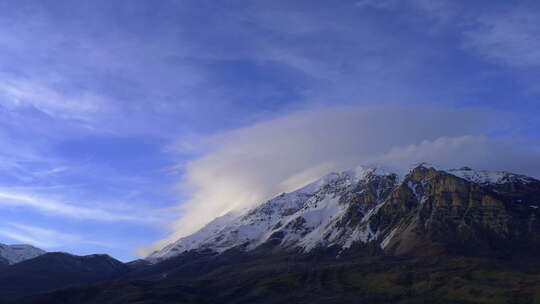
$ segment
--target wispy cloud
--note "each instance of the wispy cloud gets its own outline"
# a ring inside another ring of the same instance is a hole
[[[533,9],[525,9],[520,6],[508,8],[503,11],[482,15],[476,18],[474,27],[464,32],[465,38],[464,46],[468,49],[470,49],[490,60],[514,67],[538,67],[540,63],[540,28],[537,23],[540,18],[540,11]]]
[[[79,205],[75,205],[69,204],[55,200],[41,197],[32,194],[16,192],[4,189],[0,189],[0,208],[13,207],[28,208],[47,215],[52,215],[84,220],[113,221],[125,221],[150,222],[158,220],[150,215],[138,214],[134,215],[127,210],[122,210],[125,212],[119,212],[113,213],[107,210],[101,209],[84,207]]]
[[[459,1],[437,0],[410,0],[406,1],[384,0],[378,1],[366,0],[356,2],[355,7],[363,9],[367,8],[394,11],[400,10],[406,12],[408,8],[419,13],[426,20],[432,19],[432,29],[455,32],[460,36],[463,49],[480,56],[487,60],[510,67],[526,68],[540,66],[540,41],[538,37],[540,33],[538,22],[540,15],[540,10],[534,2],[523,2],[519,3],[499,2],[478,2],[478,6]]]
[[[67,94],[54,90],[52,85],[43,84],[39,80],[33,79],[17,79],[12,76],[2,74],[0,77],[0,105],[10,108],[32,107],[54,118],[87,120],[93,117],[97,114],[106,112],[110,103],[104,96],[100,96],[93,92],[78,91],[77,93]]]
[[[52,249],[64,246],[68,246],[74,244],[87,244],[105,247],[110,247],[112,245],[102,242],[91,240],[80,235],[67,233],[26,224],[8,222],[0,224],[0,235],[22,243],[29,244],[45,249]]]

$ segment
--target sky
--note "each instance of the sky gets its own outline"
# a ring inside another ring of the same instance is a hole
[[[290,191],[329,172],[361,165],[374,165],[406,170],[411,164],[426,161],[449,167],[466,165],[481,169],[510,170],[540,178],[540,4],[535,1],[366,0],[228,1],[185,0],[169,1],[21,1],[0,1],[0,239],[0,243],[29,243],[50,251],[65,251],[77,254],[106,253],[127,262],[193,232],[218,215],[259,204],[281,192]]]

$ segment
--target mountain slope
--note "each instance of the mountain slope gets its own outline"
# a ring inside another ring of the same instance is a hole
[[[14,264],[26,260],[31,259],[46,253],[45,251],[33,246],[29,245],[10,245],[0,244],[0,264],[2,260],[7,261],[8,264]]]
[[[154,261],[171,257],[188,250],[196,249],[201,250],[208,249],[219,252],[238,246],[251,250],[264,244],[275,243],[282,248],[302,247],[307,252],[320,245],[330,246],[336,244],[346,247],[359,240],[367,241],[375,235],[366,228],[356,227],[357,222],[362,220],[363,216],[369,217],[369,212],[381,203],[398,181],[398,176],[380,169],[360,167],[354,170],[330,174],[294,192],[282,194],[243,214],[237,215],[231,213],[216,219],[194,234],[181,239],[150,255],[148,259]]]
[[[219,253],[235,247],[250,251],[261,247],[267,250],[297,250],[308,252],[319,247],[335,247],[346,250],[352,246],[365,246],[375,242],[383,251],[399,254],[409,253],[423,246],[436,247],[442,250],[455,250],[464,252],[483,251],[487,252],[495,248],[505,249],[540,245],[540,225],[538,221],[540,200],[540,182],[533,178],[506,172],[477,171],[467,168],[444,171],[420,164],[401,179],[398,174],[379,169],[362,167],[340,173],[332,173],[309,185],[296,191],[278,196],[261,205],[242,214],[228,214],[213,221],[196,233],[181,239],[150,255],[148,259],[154,262],[174,256],[189,250],[211,250]]]

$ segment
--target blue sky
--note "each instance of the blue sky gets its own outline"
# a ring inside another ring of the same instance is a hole
[[[352,1],[127,1],[0,1],[0,213],[0,243],[32,243],[45,249],[83,254],[105,252],[124,260],[136,258],[135,249],[165,238],[179,226],[203,220],[181,216],[194,208],[212,209],[214,205],[204,205],[204,195],[221,198],[235,193],[198,191],[211,189],[217,168],[228,168],[228,180],[254,177],[239,174],[221,163],[237,164],[232,152],[264,134],[270,138],[278,133],[265,133],[272,123],[291,124],[291,128],[315,128],[311,122],[293,124],[291,117],[301,121],[340,114],[334,109],[353,108],[353,114],[363,107],[389,109],[372,115],[389,122],[404,114],[417,119],[405,122],[424,121],[422,116],[437,115],[429,126],[410,130],[422,136],[391,137],[402,146],[382,145],[380,152],[396,152],[426,140],[438,144],[463,144],[474,135],[491,142],[482,147],[506,146],[494,160],[507,159],[510,147],[529,161],[538,159],[540,118],[540,6],[533,1],[356,0]],[[444,121],[446,126],[437,129],[437,136],[418,131]],[[267,197],[274,189],[245,195],[246,201]],[[328,165],[313,171],[314,165],[306,163],[300,170],[318,173],[335,167]],[[293,178],[280,173],[268,183]],[[299,148],[290,152],[292,162],[301,157]],[[298,136],[313,138],[320,132],[299,132]],[[253,165],[250,170],[265,172],[267,168]],[[401,130],[397,125],[393,132],[381,132],[387,137]],[[345,150],[331,150],[338,158]],[[272,142],[278,145],[287,132]],[[237,189],[224,182],[222,189]],[[525,162],[514,168],[527,170]],[[321,119],[336,125],[336,119]],[[522,172],[536,176],[540,171]]]

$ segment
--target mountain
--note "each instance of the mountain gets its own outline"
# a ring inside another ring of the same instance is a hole
[[[26,260],[31,259],[46,253],[45,251],[33,246],[29,245],[10,245],[0,244],[0,264],[4,263],[7,264],[14,264]]]
[[[376,168],[361,167],[340,173],[332,173],[294,192],[282,194],[243,214],[237,215],[230,213],[216,219],[194,234],[181,239],[150,255],[148,259],[154,261],[168,258],[188,250],[208,249],[219,252],[238,246],[251,250],[264,244],[278,243],[281,248],[299,247],[307,252],[319,245],[328,246],[338,244],[345,248],[359,240],[367,241],[375,236],[365,225],[357,226],[365,222],[399,181],[398,175]]]
[[[466,168],[460,170],[440,171],[433,168],[419,167],[410,172],[398,187],[394,189],[378,212],[373,217],[372,228],[381,232],[380,245],[384,251],[395,255],[412,254],[434,254],[431,250],[464,254],[517,254],[527,251],[532,254],[538,250],[540,243],[540,223],[538,219],[540,215],[536,202],[540,202],[540,181],[531,178],[505,172],[496,172],[474,171]]]
[[[0,272],[0,304],[3,299],[15,297],[72,285],[85,284],[118,278],[119,276],[128,272],[128,267],[121,262],[114,259],[107,255],[97,255],[79,256],[58,252],[52,252],[5,267]]]
[[[282,194],[252,209],[219,217],[194,234],[183,238],[151,254],[146,261],[140,260],[121,266],[109,277],[93,277],[96,283],[69,287],[32,295],[36,290],[21,291],[15,303],[78,303],[310,303],[537,303],[540,299],[540,180],[514,173],[474,170],[466,167],[446,170],[423,164],[402,175],[386,170],[362,167],[339,173],[332,173],[296,191]],[[44,267],[38,273],[55,278],[54,269]],[[43,257],[9,266],[14,272],[29,273],[15,268]],[[9,281],[0,279],[0,292],[4,283]],[[27,286],[39,285],[41,281],[37,280]]]
[[[317,247],[337,248],[341,251],[357,246],[367,246],[375,244],[384,252],[396,254],[406,254],[425,247],[474,253],[487,252],[494,249],[506,251],[511,249],[526,248],[540,244],[540,209],[540,180],[507,172],[477,171],[467,168],[448,170],[440,170],[424,165],[420,165],[401,178],[398,174],[375,168],[360,167],[354,170],[330,174],[294,192],[282,194],[240,215],[230,213],[216,219],[197,232],[181,239],[149,255],[148,259],[153,262],[169,258],[189,250],[210,250],[219,253],[231,248],[241,248],[248,251],[258,249],[309,252]]]

